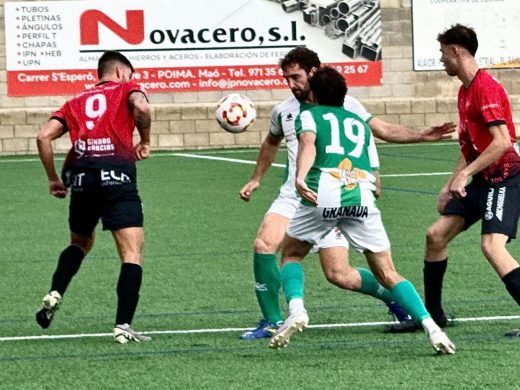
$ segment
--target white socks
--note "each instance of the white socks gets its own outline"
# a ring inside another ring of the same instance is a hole
[[[441,330],[440,328],[430,316],[422,321],[422,325],[427,335],[431,335],[431,334]]]
[[[303,299],[301,298],[294,298],[290,300],[289,305],[289,311],[290,315],[303,311],[306,311],[304,307]]]

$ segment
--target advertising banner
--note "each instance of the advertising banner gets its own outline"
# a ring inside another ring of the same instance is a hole
[[[381,48],[381,14],[378,0],[334,0],[194,0],[190,1],[150,0],[73,1],[5,2],[6,51],[8,95],[16,96],[72,94],[95,84],[97,60],[105,50],[118,50],[128,57],[136,69],[135,78],[150,92],[204,91],[284,88],[285,84],[277,66],[279,59],[295,46],[304,45],[318,52],[322,61],[335,67],[344,74],[350,86],[380,85],[382,81]]]
[[[484,68],[505,68],[520,67],[520,46],[516,40],[520,35],[520,0],[412,0],[413,38],[413,48],[414,70],[439,70],[443,69],[440,59],[439,43],[436,39],[438,34],[455,24],[459,23],[473,28],[477,34],[479,43],[476,59],[479,65]]]

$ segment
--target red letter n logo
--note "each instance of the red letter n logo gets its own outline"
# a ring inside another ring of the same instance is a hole
[[[99,45],[99,23],[103,25],[129,44],[138,44],[144,41],[144,10],[126,10],[126,29],[110,18],[105,14],[98,10],[91,9],[82,13],[80,17],[80,45]]]

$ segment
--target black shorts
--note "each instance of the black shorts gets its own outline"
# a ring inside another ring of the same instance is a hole
[[[71,169],[71,196],[69,210],[69,225],[72,232],[86,236],[91,235],[100,219],[104,230],[116,231],[123,228],[143,226],[143,214],[141,201],[137,189],[135,167],[130,169],[106,168],[108,169],[76,168]]]
[[[464,230],[468,229],[472,225],[482,218],[481,230],[481,234],[496,233],[504,234],[511,239],[516,238],[518,221],[520,216],[520,186],[516,185],[508,186],[506,182],[504,186],[493,186],[479,178],[474,178],[471,183],[466,186],[466,197],[460,198],[453,198],[447,203],[441,215],[458,215],[464,218],[465,222]]]

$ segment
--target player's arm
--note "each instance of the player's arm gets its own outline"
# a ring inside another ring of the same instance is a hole
[[[368,154],[371,168],[372,168],[375,179],[375,187],[374,194],[376,198],[379,198],[381,194],[381,186],[379,166],[380,164],[377,150],[374,138],[372,134],[370,134],[370,139],[368,149]]]
[[[305,181],[305,179],[315,161],[316,153],[315,141],[316,137],[315,133],[311,131],[304,131],[299,134],[299,138],[296,173],[296,181],[295,179],[296,188],[300,195],[307,200],[315,204],[317,203],[317,195],[313,190],[309,189]]]
[[[151,110],[146,96],[141,91],[134,91],[129,96],[128,100],[131,107],[133,116],[136,123],[136,126],[140,136],[140,142],[134,147],[137,159],[141,160],[149,157],[150,151],[151,114]]]
[[[388,142],[399,143],[411,143],[429,141],[437,141],[451,138],[451,134],[455,131],[456,125],[451,122],[447,122],[439,126],[433,126],[415,131],[406,127],[401,125],[388,123],[379,118],[375,117],[369,121],[369,126],[375,136]]]
[[[241,199],[245,201],[249,201],[253,192],[259,187],[263,177],[274,161],[279,150],[281,142],[283,138],[282,136],[276,136],[270,133],[269,133],[264,140],[261,145],[258,153],[254,170],[250,180],[242,187],[239,193]]]
[[[461,170],[455,178],[451,181],[449,190],[451,194],[458,197],[462,197],[466,196],[465,188],[468,178],[488,167],[491,164],[499,159],[512,145],[508,129],[505,124],[500,124],[496,125],[493,125],[488,128],[493,140],[482,153],[472,162]]]
[[[60,179],[56,170],[54,159],[54,152],[52,142],[63,135],[66,131],[65,127],[58,119],[51,118],[47,123],[42,126],[37,135],[37,145],[39,156],[47,176],[49,185],[49,191],[54,197],[63,198],[67,195],[67,189]]]

